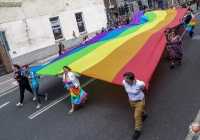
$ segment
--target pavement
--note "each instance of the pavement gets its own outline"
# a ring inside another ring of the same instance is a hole
[[[16,82],[13,78],[13,73],[9,73],[9,74],[4,75],[0,77],[0,94],[5,93],[5,92],[13,89],[14,88],[18,86],[17,80]],[[52,55],[52,56],[42,60],[37,61],[37,62],[30,65],[31,66],[35,66],[42,65],[49,62],[59,56],[57,55],[59,54],[54,54],[56,55]]]
[[[5,140],[10,140],[15,139],[20,140],[24,139],[29,140],[77,140],[81,139],[88,140],[131,140],[131,137],[134,131],[134,126],[133,111],[128,102],[128,97],[122,86],[116,85],[102,81],[83,76],[80,79],[83,88],[88,94],[88,100],[85,104],[78,107],[74,114],[68,115],[71,105],[68,91],[63,87],[61,78],[44,76],[40,80],[40,93],[48,93],[48,101],[41,99],[43,104],[42,108],[38,110],[35,108],[37,105],[36,101],[32,101],[33,96],[26,91],[23,107],[18,108],[15,104],[19,102],[19,90],[16,85],[12,90],[0,94],[0,139]],[[169,68],[170,62],[166,57],[166,52],[164,52],[150,82],[149,90],[145,92],[147,118],[143,124],[143,128],[139,140],[200,140],[200,137],[193,137],[188,134],[190,124],[195,121],[200,121],[200,85],[200,75],[199,71],[200,67],[199,63],[200,57],[199,52],[200,54],[200,24],[197,24],[194,31],[195,35],[191,39],[187,33],[183,37],[183,45],[182,45],[184,54],[182,63],[179,67],[177,64],[173,70]],[[12,74],[4,76],[5,79],[12,78]],[[51,60],[51,59],[38,62],[40,64],[45,63]],[[195,17],[200,21],[200,14]]]

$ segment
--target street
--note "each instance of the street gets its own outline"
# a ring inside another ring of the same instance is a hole
[[[40,85],[40,93],[48,93],[48,99],[46,102],[42,97],[41,100],[43,105],[41,109],[36,110],[37,102],[32,100],[33,96],[27,91],[25,92],[24,105],[23,107],[17,107],[16,105],[19,101],[19,89],[17,88],[6,94],[0,95],[0,140],[10,140],[14,139],[19,140],[79,140],[131,140],[134,129],[134,124],[133,111],[128,101],[128,97],[123,86],[116,85],[102,81],[83,76],[80,79],[83,89],[88,93],[88,101],[83,105],[79,106],[75,112],[71,115],[68,115],[68,112],[71,108],[70,97],[67,90],[63,88],[62,78],[45,76],[39,79]],[[183,60],[181,66],[175,65],[174,69],[169,69],[170,61],[166,57],[167,55],[165,51],[164,52],[150,82],[149,89],[145,91],[146,104],[145,109],[147,113],[147,118],[143,124],[143,128],[139,140],[185,140],[189,131],[189,126],[196,118],[200,108],[200,71],[200,64],[199,66],[200,56],[199,54],[200,50],[200,24],[198,23],[194,30],[194,36],[192,39],[186,32],[183,38]],[[195,17],[200,22],[200,13]]]

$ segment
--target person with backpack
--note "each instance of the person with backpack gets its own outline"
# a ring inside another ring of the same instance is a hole
[[[37,100],[38,104],[36,108],[38,109],[41,108],[41,101],[39,96],[44,97],[45,97],[45,100],[47,100],[47,96],[49,95],[45,94],[40,94],[38,93],[39,87],[39,82],[36,80],[40,78],[35,72],[31,71],[27,65],[24,65],[23,67],[24,71],[24,75],[28,78],[31,84],[34,95],[34,96],[33,100]]]
[[[20,95],[20,102],[17,104],[15,104],[19,107],[22,107],[23,106],[24,94],[25,89],[29,91],[29,92],[33,94],[33,92],[29,84],[28,78],[21,73],[19,65],[15,64],[14,65],[13,63],[12,68],[14,72],[14,79],[19,83]]]

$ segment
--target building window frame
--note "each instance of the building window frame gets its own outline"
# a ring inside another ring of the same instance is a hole
[[[86,29],[85,21],[84,20],[83,13],[81,12],[77,12],[76,14],[75,12],[75,17],[78,29],[79,33],[79,34],[83,34],[87,32]],[[81,16],[81,21],[78,21],[77,19],[77,15],[80,14]],[[81,29],[81,27],[82,27],[82,28]],[[84,31],[81,31],[82,30]]]
[[[138,2],[137,0],[138,6],[139,11],[142,11],[143,10],[142,1],[139,0]]]
[[[148,6],[149,10],[152,10],[153,8],[153,1],[152,0],[148,0]]]
[[[60,40],[64,38],[61,24],[60,23],[60,17],[58,16],[53,16],[55,17],[51,17],[49,18],[50,22],[50,23],[54,37],[54,38],[56,41]],[[55,27],[51,25],[53,24],[52,23],[53,21],[57,21],[58,22],[56,27],[56,24]],[[55,33],[57,30],[58,34],[61,34],[57,36],[59,37],[57,37]],[[57,20],[53,20],[51,19],[56,19],[57,17]]]
[[[129,11],[131,12],[129,12],[132,16],[134,13],[134,4],[135,3],[131,2],[129,4]]]

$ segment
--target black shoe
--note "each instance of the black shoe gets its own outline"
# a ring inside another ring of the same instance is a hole
[[[181,60],[178,60],[178,63],[176,64],[181,65]]]
[[[174,65],[170,65],[170,68],[173,69],[174,67]]]
[[[133,138],[136,139],[139,137],[140,133],[140,131],[135,130],[134,135],[133,133]]]
[[[143,116],[142,117],[142,122],[145,121],[145,120],[147,116],[147,115]]]

